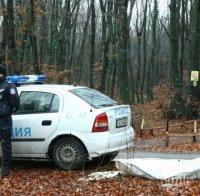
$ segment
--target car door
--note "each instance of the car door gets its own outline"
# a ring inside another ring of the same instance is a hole
[[[44,153],[44,149],[45,139],[49,137],[57,128],[59,122],[62,106],[62,98],[60,95],[48,92],[34,91],[22,91],[20,94],[20,106],[17,112],[13,117],[13,127],[12,138],[13,152],[13,156],[21,156],[23,153],[23,156],[34,156],[36,157],[41,155]]]

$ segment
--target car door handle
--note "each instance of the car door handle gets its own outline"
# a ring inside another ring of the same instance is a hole
[[[45,120],[43,121],[42,122],[42,126],[47,126],[51,125],[52,121],[50,120]]]

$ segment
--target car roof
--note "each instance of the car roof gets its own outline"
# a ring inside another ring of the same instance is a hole
[[[49,89],[53,90],[51,89],[61,90],[65,90],[69,91],[70,90],[82,88],[86,88],[87,87],[80,86],[68,85],[52,84],[32,84],[28,85],[23,85],[19,87],[22,89],[28,89],[26,90],[34,89],[32,90],[41,89],[47,89],[51,90]]]

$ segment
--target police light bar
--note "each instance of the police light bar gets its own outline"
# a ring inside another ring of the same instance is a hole
[[[32,84],[30,83],[40,84],[44,82],[46,78],[46,76],[44,75],[13,75],[11,76],[7,76],[7,80],[9,83],[20,84]]]

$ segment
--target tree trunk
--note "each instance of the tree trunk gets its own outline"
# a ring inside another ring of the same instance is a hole
[[[180,90],[181,86],[181,82],[180,77],[178,58],[179,50],[179,27],[180,29],[179,20],[179,15],[178,4],[178,0],[171,0],[170,7],[170,44],[171,48],[170,51],[171,55],[170,55],[171,75],[170,73],[171,79],[171,84],[175,91]]]
[[[157,37],[157,29],[158,11],[158,7],[157,0],[154,0],[154,6],[152,16],[152,46],[150,56],[150,60],[148,69],[147,86],[147,96],[148,100],[152,100],[153,98],[153,92],[152,94],[153,87],[156,83],[156,55]]]
[[[192,18],[193,22],[192,26],[191,31],[195,33],[192,33],[192,45],[191,50],[192,48],[191,63],[191,70],[198,71],[200,70],[200,0],[194,0],[193,7],[193,14]],[[190,86],[190,93],[192,96],[194,102],[196,98],[197,100],[198,105],[199,103],[200,91],[200,87],[199,80],[196,87],[192,86]],[[191,83],[190,85],[192,85]]]
[[[193,18],[195,25],[192,30],[194,31],[194,33],[192,43],[192,69],[194,70],[198,70],[196,71],[200,70],[200,1],[198,0],[194,0],[194,18]]]
[[[91,8],[91,30],[90,47],[90,58],[89,75],[89,84],[90,88],[93,88],[94,86],[94,82],[93,78],[94,74],[94,70],[95,54],[95,33],[96,29],[95,18],[95,6],[94,4],[95,0],[91,0],[91,6],[90,4]]]
[[[117,38],[118,42],[118,48],[117,46],[118,52],[118,63],[119,61],[118,68],[118,82],[120,94],[120,98],[123,103],[130,103],[130,93],[128,81],[128,61],[127,57],[128,41],[129,35],[126,33],[129,32],[128,28],[128,19],[127,14],[128,0],[118,0],[119,5],[118,10],[119,8],[119,37]]]
[[[69,21],[70,9],[70,1],[66,0],[68,1],[65,1],[65,5],[63,10],[61,10],[61,16],[63,15],[63,17],[61,17],[61,24],[60,28],[59,37],[59,45],[58,58],[59,70],[61,69],[63,70],[65,65],[66,55],[66,27],[68,23],[69,25],[68,19]]]
[[[6,56],[5,58],[6,52],[6,47],[7,39],[7,35],[8,29],[7,31],[8,26],[8,22],[7,18],[6,7],[4,1],[5,0],[1,0],[1,5],[0,3],[2,10],[3,15],[2,26],[2,41],[0,47],[0,61],[1,65],[2,63],[6,63],[5,62]]]
[[[136,87],[136,95],[137,103],[140,103],[140,96],[139,92],[141,80],[141,65],[142,67],[141,60],[141,45],[142,41],[141,43],[142,40],[141,35],[142,37],[142,32],[138,32],[140,33],[137,33],[137,60],[138,66],[136,78],[136,83],[135,81]]]
[[[30,0],[30,34],[31,36],[30,41],[32,49],[32,64],[34,68],[34,72],[37,74],[40,74],[41,71],[39,66],[38,57],[38,48],[37,44],[36,29],[35,18],[35,14],[34,1],[32,0]]]
[[[119,23],[118,6],[119,6],[117,1],[115,1],[114,4],[113,14],[114,18],[113,30],[109,28],[109,32],[111,35],[111,31],[113,32],[112,35],[111,43],[112,49],[111,47],[112,59],[112,63],[111,61],[112,67],[111,78],[110,93],[110,97],[113,98],[114,98],[115,90],[116,81],[117,69],[118,62],[117,59],[117,38],[119,33],[117,32],[119,31],[118,29]]]
[[[144,12],[144,16],[142,22],[142,23],[139,27],[140,20],[138,4],[137,6],[137,10],[136,27],[137,44],[137,64],[138,62],[137,68],[137,72],[135,84],[136,98],[138,103],[142,102],[141,101],[140,97],[142,77],[141,76],[141,70],[142,66],[141,57],[142,39],[142,36],[144,28],[146,28],[146,22],[147,6],[147,0],[146,0],[145,5],[142,11]],[[146,35],[146,32],[145,33]]]
[[[108,9],[112,9],[111,5],[110,7],[111,1],[108,2],[108,8],[107,12],[110,12],[107,15],[107,23],[106,20],[106,4],[103,3],[103,0],[99,0],[101,9],[102,17],[102,48],[103,52],[102,71],[101,75],[100,88],[99,88],[101,92],[105,92],[106,84],[106,77],[108,69],[108,53],[109,41],[107,37],[108,36],[106,30],[107,32],[107,24],[108,22],[111,26],[110,18],[111,16],[109,15],[111,10]]]
[[[183,113],[184,107],[184,100],[182,96],[182,85],[180,77],[179,59],[178,61],[179,53],[179,33],[180,29],[179,18],[180,5],[180,1],[176,0],[171,0],[170,7],[170,45],[171,49],[170,51],[171,55],[170,59],[171,69],[171,81],[172,87],[175,92],[175,96],[172,98],[171,105],[171,111],[172,111],[175,118],[179,118]]]
[[[143,37],[143,65],[142,74],[141,81],[140,96],[141,100],[140,98],[141,103],[144,103],[144,84],[146,77],[145,79],[146,74],[146,70],[147,58],[147,40],[146,35],[147,37],[146,33],[147,35],[146,31],[147,21],[147,3],[148,1],[146,0],[145,8],[144,13],[144,22]]]
[[[12,74],[16,74],[18,71],[18,64],[17,53],[15,39],[15,28],[14,21],[13,4],[13,0],[7,0],[7,25],[8,23],[7,30],[8,30],[7,35],[8,36],[7,39],[7,58],[6,60],[9,67],[9,72]]]
[[[135,101],[135,80],[133,70],[133,61],[131,53],[132,55],[132,46],[131,39],[130,35],[131,31],[129,28],[129,32],[128,49],[128,76],[130,91],[130,99],[131,103],[134,103]],[[130,4],[129,9],[128,21],[128,25],[129,27],[132,20],[133,7],[134,7],[136,0],[129,0]]]
[[[80,1],[77,1],[75,16],[72,24],[72,36],[71,47],[70,56],[69,63],[70,67],[69,78],[69,82],[71,85],[72,81],[72,68],[75,62],[75,46],[76,38],[77,26],[77,22],[80,6]]]
[[[49,51],[49,63],[53,65],[57,65],[58,63],[58,46],[59,40],[58,29],[59,17],[59,13],[58,8],[59,10],[59,4],[58,0],[53,0],[50,7],[51,7],[51,12],[50,10],[51,15],[50,22],[50,34]],[[62,68],[64,68],[64,65],[62,65]],[[65,57],[66,56],[62,57],[65,58]]]
[[[64,44],[65,42],[65,48],[66,46],[65,51],[66,49],[65,56],[65,63],[64,67],[66,70],[70,70],[71,66],[69,63],[70,63],[70,59],[71,43],[71,34],[72,26],[71,17],[72,19],[71,14],[71,9],[70,0],[67,0],[66,3],[67,3],[66,8],[66,13],[67,11],[66,16],[67,16],[65,20],[65,40]]]
[[[48,54],[48,47],[49,49],[48,40],[48,19],[46,14],[44,13],[47,13],[47,0],[44,0],[40,2],[41,10],[42,8],[42,13],[41,20],[39,28],[38,46],[39,56],[39,62],[42,64],[44,64],[48,62],[47,60]]]
[[[76,74],[75,79],[76,77],[76,83],[80,84],[80,83],[82,76],[83,56],[85,52],[85,47],[86,39],[88,32],[88,26],[90,18],[90,6],[88,6],[87,15],[86,21],[83,28],[83,33],[81,34],[83,34],[79,50],[78,55],[76,61],[76,66],[75,70]]]
[[[185,59],[184,61],[185,57],[185,15],[186,9],[185,4],[185,0],[182,0],[182,6],[181,21],[181,43],[180,41],[181,46],[181,50],[180,54],[181,52],[180,56],[181,54],[180,59],[180,80],[182,84],[183,82],[183,74]]]

